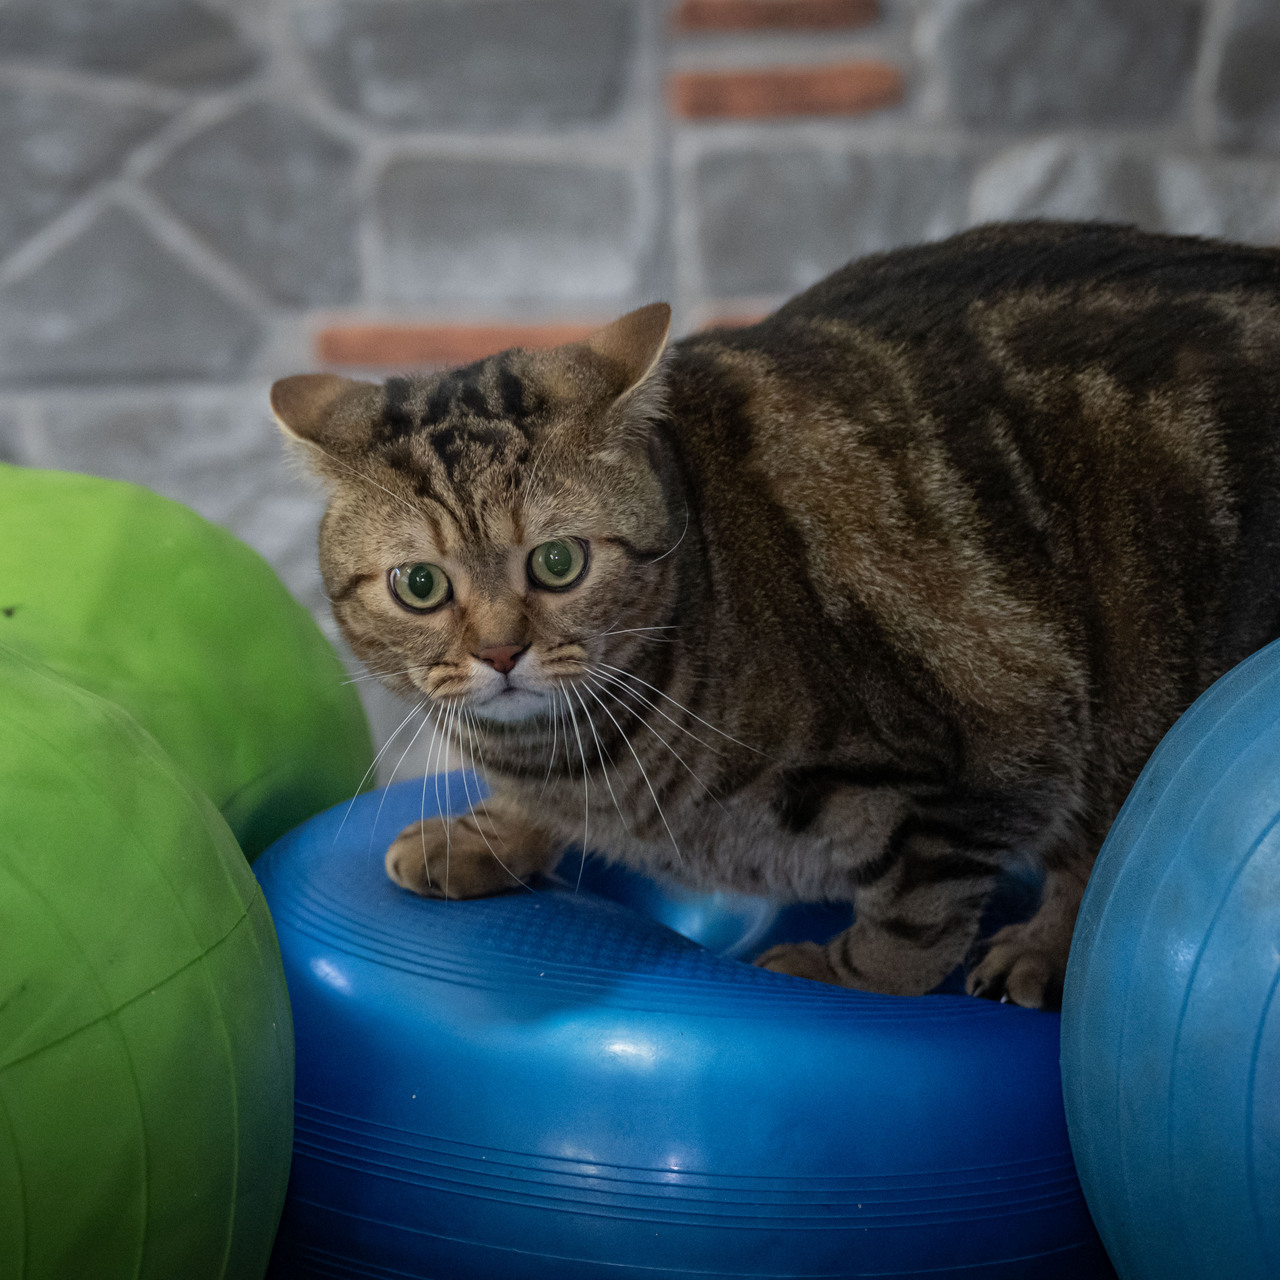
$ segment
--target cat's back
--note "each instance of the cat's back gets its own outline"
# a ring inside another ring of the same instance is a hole
[[[1064,381],[1094,367],[1136,392],[1260,363],[1270,366],[1280,347],[1280,251],[1200,238],[1158,235],[1110,224],[1031,222],[985,226],[936,242],[857,259],[823,279],[754,326],[701,333],[681,344],[691,365],[746,368],[854,412],[868,393],[868,364],[888,362],[921,407],[953,422],[999,389],[1008,394],[1023,367],[1055,370]]]
[[[1088,665],[1115,704],[1191,697],[1215,674],[1280,631],[1280,252],[1098,224],[1031,223],[985,227],[942,242],[865,258],[833,273],[756,326],[695,336],[678,346],[672,368],[672,411],[687,427],[684,447],[722,532],[752,560],[752,524],[773,517],[795,544],[795,565],[834,620],[868,609],[899,650],[917,655],[961,701],[994,705],[1043,671]]]
[[[699,334],[678,344],[672,368],[673,406],[695,466],[717,475],[738,468],[762,477],[766,488],[804,523],[822,522],[822,512],[872,504],[894,528],[946,538],[945,527],[961,525],[995,552],[1042,545],[1051,525],[1060,533],[1091,504],[1128,494],[1169,496],[1184,517],[1195,506],[1239,512],[1280,486],[1280,251],[1189,237],[1159,236],[1107,224],[1026,223],[986,226],[941,242],[855,260],[752,327]]]
[[[1280,251],[1198,237],[1151,234],[1132,227],[1102,223],[1042,222],[985,225],[942,241],[874,255],[851,262],[788,302],[776,315],[790,324],[807,318],[834,317],[888,339],[912,343],[947,334],[974,304],[987,305],[1019,295],[1061,300],[1063,329],[1072,328],[1069,302],[1108,299],[1115,306],[1139,309],[1156,296],[1188,318],[1212,295],[1252,296],[1260,305],[1280,306]]]

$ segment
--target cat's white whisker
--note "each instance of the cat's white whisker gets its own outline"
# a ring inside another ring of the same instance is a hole
[[[424,824],[422,830],[424,869],[430,886],[429,860],[426,847],[425,828],[425,798],[427,777],[432,779],[434,788],[437,812],[444,824],[447,850],[450,839],[450,827],[451,815],[447,792],[443,805],[440,794],[440,771],[436,764],[442,761],[448,749],[448,743],[443,727],[437,723],[435,736],[426,762],[423,780],[423,804]]]
[[[638,683],[651,690],[659,696],[727,740],[756,754],[769,758],[766,753],[741,741],[702,718],[659,688],[623,669],[608,663],[599,663],[599,667],[609,670]]]
[[[462,707],[462,722],[467,734],[467,747],[471,760],[471,768],[469,772],[479,778],[483,774],[487,774],[487,763],[484,756],[481,733],[473,715],[468,708]],[[478,792],[476,800],[471,800],[469,784],[464,771],[464,788],[478,831],[480,827],[480,820],[475,810],[481,799]],[[491,822],[491,830],[498,842],[506,847],[497,832],[497,827]]]
[[[447,760],[449,745],[444,735],[444,728],[442,724],[437,726],[437,730],[426,765],[426,771],[435,781],[437,811],[445,818],[451,817],[451,806],[447,792],[442,802],[439,784],[440,776],[448,762]]]
[[[678,860],[682,865],[684,860],[681,851],[641,760],[634,746],[626,736],[611,711],[595,691],[589,687],[589,691],[614,724],[633,757],[644,781],[677,855]]]
[[[392,780],[423,730],[427,724],[432,722],[431,711],[429,707],[424,707],[424,717],[422,722],[415,731],[391,772]],[[385,788],[380,795],[373,823],[370,829],[368,852],[372,853],[374,836],[377,830],[378,823],[386,798]]]
[[[616,629],[600,632],[589,638],[597,638],[606,636],[628,634],[638,634],[648,632],[682,629],[677,625],[656,625],[652,626]]]
[[[480,818],[473,805],[469,816],[477,832],[481,837],[491,855],[505,873],[521,887],[530,892],[536,892],[511,870],[494,849],[483,829]],[[476,741],[472,734],[471,714],[463,707],[462,718],[468,737],[468,748],[471,758],[472,772],[477,773]],[[491,823],[491,831],[500,844],[506,845],[498,835],[496,827]],[[470,803],[469,789],[467,795]]]
[[[365,784],[376,769],[379,762],[414,715],[425,711],[425,698],[412,708],[378,751],[362,777],[356,791],[347,807],[333,842],[335,847],[356,800],[362,792]]]
[[[549,690],[551,694],[552,726],[552,740],[547,762],[547,767],[542,787],[539,794],[540,799],[544,796],[548,785],[554,760],[558,737],[558,728],[560,713],[557,697],[557,690]]]
[[[611,690],[589,678],[588,684],[595,684],[600,691],[609,695],[623,707],[635,714],[640,723],[644,725],[690,774],[707,795],[723,812],[727,813],[721,801],[672,745],[643,717]]]
[[[674,639],[667,636],[644,634],[651,630],[660,630],[660,628],[635,628],[604,632],[590,638],[594,639],[615,636],[631,635],[637,637],[633,643],[646,644],[670,644],[675,643]]]
[[[726,753],[707,742],[668,715],[655,703],[617,677],[602,670],[597,666],[590,666],[588,673],[598,679],[604,680],[623,689],[630,695],[661,716],[679,730],[708,750],[722,756]]]
[[[584,854],[588,844],[589,834],[589,792],[588,773],[585,755],[575,713],[566,691],[565,704],[571,717],[581,759],[584,793],[584,828],[582,846]],[[562,680],[561,685],[563,691],[565,687]]]
[[[472,712],[464,707],[464,721],[467,727],[468,736],[472,741],[472,757],[473,771],[480,775],[488,775],[488,763],[484,753],[482,731]],[[475,732],[472,739],[472,731],[473,727]]]
[[[536,477],[538,468],[542,460],[543,455],[554,436],[549,432],[544,438],[528,470],[525,483],[526,488],[531,488],[533,482]]]
[[[690,509],[687,503],[685,505],[685,522],[680,536],[674,544],[668,550],[647,563],[650,565],[657,563],[673,553],[681,544],[688,531],[690,520]]]
[[[615,624],[621,617],[616,617],[607,623],[604,630],[583,636],[577,641],[568,641],[563,645],[556,647],[566,647],[582,641],[623,634],[637,634],[643,632],[675,630],[681,629],[678,624],[672,624],[636,627],[632,628],[615,629]]]
[[[399,671],[385,671],[377,669],[371,669],[368,673],[351,677],[341,682],[343,686],[365,681],[388,679],[402,675],[408,675],[413,671],[423,669],[431,664],[418,664]]]
[[[444,891],[445,900],[448,901],[451,860],[451,835],[452,823],[451,818],[446,820],[445,826],[446,848],[446,861]],[[459,703],[455,701],[450,704],[445,737],[446,743],[452,732]]]
[[[601,764],[601,769],[609,794],[621,821],[628,834],[632,833],[618,801],[608,773],[607,762],[611,762],[611,757],[607,757],[586,703],[579,690],[570,685],[569,691],[577,696],[579,703],[582,708],[596,745],[597,754]],[[580,883],[581,873],[580,867],[579,878]]]
[[[331,451],[320,446],[322,451],[329,460],[348,471],[358,479],[362,480],[385,493],[412,515],[416,521],[421,518],[421,513],[410,502],[351,465]]]
[[[597,754],[605,781],[616,808],[617,801],[613,794],[613,789],[609,779],[603,755],[593,721],[591,719],[581,695],[577,693],[579,704],[583,707],[585,717],[595,737],[597,749]],[[587,854],[585,835],[580,852],[579,867],[574,890],[575,894],[579,892]],[[571,695],[577,692],[571,684],[567,688],[567,694]],[[620,817],[622,811],[618,809]]]
[[[428,777],[435,778],[437,813],[443,820],[447,831],[448,827],[448,818],[439,813],[440,807],[439,797],[438,774],[431,774],[424,772],[423,777],[419,828],[424,871],[429,888],[431,884],[429,861],[426,836],[425,804],[426,800]]]

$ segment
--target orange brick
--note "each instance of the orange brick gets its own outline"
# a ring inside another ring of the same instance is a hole
[[[316,336],[316,355],[321,364],[367,368],[399,368],[417,366],[448,366],[470,362],[513,346],[545,348],[579,340],[599,326],[594,323],[503,324],[473,324],[461,325],[404,323],[333,325],[320,330]]]
[[[880,15],[879,0],[682,0],[675,10],[672,19],[674,30],[683,33],[719,32],[761,30],[828,30],[860,26],[876,21]]]
[[[822,116],[859,114],[896,104],[904,95],[904,78],[897,66],[877,60],[857,60],[815,67],[786,67],[725,71],[689,71],[673,74],[669,81],[669,101],[673,114],[683,119],[761,119],[810,115]]]
[[[766,311],[748,312],[731,311],[722,314],[717,313],[707,318],[698,331],[712,331],[720,329],[733,329],[753,326],[765,318],[770,313]]]

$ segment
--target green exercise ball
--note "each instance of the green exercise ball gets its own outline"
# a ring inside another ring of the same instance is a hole
[[[0,643],[0,1275],[33,1280],[260,1280],[266,1266],[288,1178],[292,1122],[293,1042],[289,1005],[275,934],[260,891],[228,825],[199,787],[125,710]],[[87,606],[109,590],[97,576],[123,549],[92,542],[59,566],[56,583]],[[104,618],[105,668],[114,660],[122,629]],[[160,564],[165,551],[140,547],[145,563]],[[157,643],[168,625],[160,621],[141,647]],[[9,597],[37,613],[39,596]],[[56,529],[48,542],[68,547],[66,528]],[[129,508],[128,492],[115,496],[118,512]],[[88,529],[76,514],[67,513],[68,525]],[[159,665],[167,678],[180,664]],[[197,579],[214,580],[192,564]]]
[[[188,509],[138,486],[69,473],[0,466],[0,642],[22,650],[68,678],[122,706],[153,734],[220,809],[249,859],[314,813],[355,795],[373,758],[370,734],[360,703],[335,653],[308,613],[290,596],[267,563],[233,536]]]

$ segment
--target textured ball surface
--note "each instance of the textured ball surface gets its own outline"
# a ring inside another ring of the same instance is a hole
[[[221,814],[150,736],[122,709],[0,645],[0,1274],[34,1280],[142,1278],[164,1280],[262,1276],[287,1182],[292,1125],[293,1042],[287,993],[271,920],[252,874]]]
[[[0,466],[0,642],[20,648],[76,683],[120,704],[150,731],[223,813],[248,858],[313,814],[355,794],[373,755],[369,732],[359,701],[329,643],[263,559],[233,536],[179,504],[133,485],[68,473]]]
[[[1221,1276],[1237,1280],[1273,1280],[1280,1272],[1280,894],[1280,644],[1273,644],[1225,675],[1178,721],[1151,758],[1107,838],[1084,898],[1068,969],[1064,1002],[1062,1066],[1066,1109],[1076,1161],[1094,1219],[1123,1280],[1188,1280]]]

